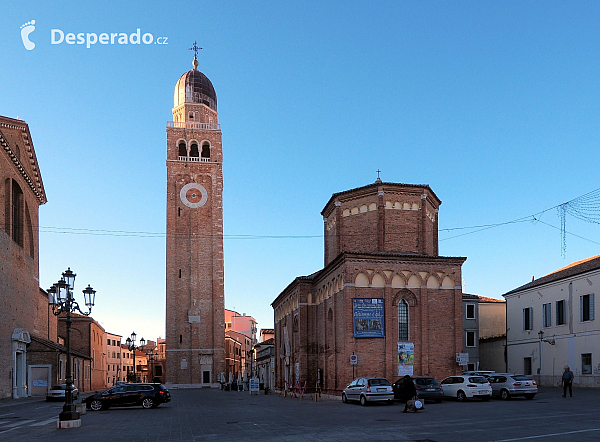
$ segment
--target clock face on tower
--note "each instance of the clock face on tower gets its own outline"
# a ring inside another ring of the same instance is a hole
[[[180,198],[183,204],[191,208],[198,208],[203,206],[207,202],[208,196],[207,190],[200,184],[196,183],[188,183],[181,189],[180,194]]]

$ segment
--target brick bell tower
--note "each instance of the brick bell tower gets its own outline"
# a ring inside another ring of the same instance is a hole
[[[174,96],[173,121],[167,123],[167,224],[166,259],[166,381],[175,384],[198,384],[215,387],[219,385],[218,378],[225,370],[223,223],[222,199],[223,183],[222,160],[222,138],[218,118],[216,93],[210,80],[198,70],[197,47],[194,42],[193,69],[182,75],[175,85]]]

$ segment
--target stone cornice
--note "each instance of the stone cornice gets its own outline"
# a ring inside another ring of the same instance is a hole
[[[0,144],[15,166],[17,170],[21,175],[32,191],[37,199],[40,205],[45,204],[47,201],[40,174],[39,174],[32,146],[29,140],[30,139],[27,127],[21,124],[12,124],[0,121],[0,129],[4,128],[12,130],[17,130],[21,132],[24,144],[35,174],[33,178],[30,175],[24,168],[22,163],[9,144],[1,130],[0,131]]]

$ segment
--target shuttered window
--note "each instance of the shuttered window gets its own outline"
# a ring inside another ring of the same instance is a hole
[[[580,296],[580,320],[581,322],[594,320],[594,293]]]
[[[527,308],[523,309],[523,330],[532,330],[533,328],[533,310],[532,306]]]
[[[560,301],[556,301],[556,324],[559,325],[564,325],[566,322],[566,317],[565,300],[558,300]]]
[[[552,323],[551,322],[551,303],[546,303],[542,305],[542,319],[543,327],[551,327]]]

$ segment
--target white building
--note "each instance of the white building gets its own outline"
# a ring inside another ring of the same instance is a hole
[[[537,375],[540,385],[560,385],[562,373],[565,365],[569,365],[575,376],[574,385],[585,387],[593,387],[600,386],[600,319],[595,318],[594,300],[596,287],[600,287],[600,255],[579,261],[520,287],[505,294],[507,314],[507,363],[509,372]]]

